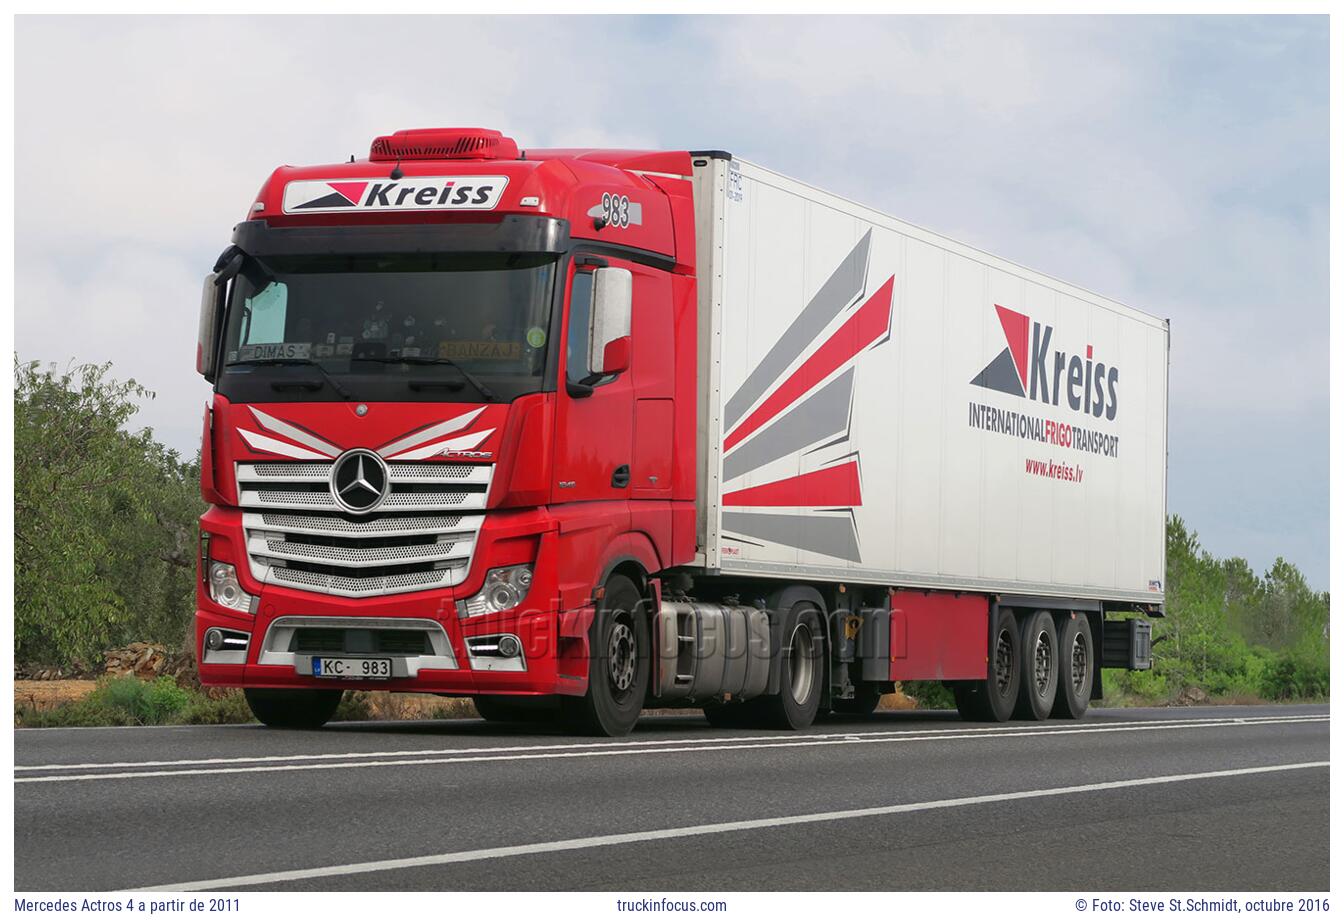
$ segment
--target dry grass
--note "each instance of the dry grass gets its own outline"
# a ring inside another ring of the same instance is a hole
[[[918,709],[918,702],[898,690],[894,693],[883,695],[879,700],[877,708],[880,711],[901,711]]]
[[[389,721],[427,719],[477,718],[478,714],[468,698],[445,698],[430,694],[394,693],[387,691],[363,691],[362,695],[371,719]]]
[[[15,707],[36,710],[47,710],[64,703],[83,699],[96,688],[97,682],[93,680],[15,680]]]

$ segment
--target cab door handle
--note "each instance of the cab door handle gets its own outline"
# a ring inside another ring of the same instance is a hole
[[[613,473],[611,480],[611,485],[613,488],[622,489],[628,486],[630,479],[630,468],[628,464],[617,467]]]

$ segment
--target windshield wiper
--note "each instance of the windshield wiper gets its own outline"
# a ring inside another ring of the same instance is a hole
[[[318,370],[321,375],[337,394],[347,401],[353,399],[353,395],[318,362],[308,358],[288,357],[278,357],[274,358],[259,358],[230,362],[230,366],[239,365],[262,366],[310,366]]]
[[[445,365],[453,368],[487,400],[493,402],[499,401],[497,397],[493,391],[473,374],[451,359],[443,357],[425,356],[362,356],[353,358],[352,361],[366,361],[385,364],[401,364],[427,366],[434,365]]]

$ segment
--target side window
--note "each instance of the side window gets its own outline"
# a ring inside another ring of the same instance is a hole
[[[587,271],[579,271],[574,273],[571,285],[569,322],[566,346],[567,352],[567,377],[570,382],[579,383],[592,375],[588,362],[588,342],[591,317],[593,286],[593,274]]]

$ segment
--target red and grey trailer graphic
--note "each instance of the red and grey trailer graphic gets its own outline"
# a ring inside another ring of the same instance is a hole
[[[492,210],[498,205],[508,181],[506,176],[419,176],[395,180],[384,178],[370,179],[294,180],[285,185],[281,209],[287,214],[376,211],[459,210]]]
[[[784,457],[840,448],[849,441],[855,377],[853,363],[862,352],[890,340],[895,276],[889,277],[870,294],[867,290],[871,230],[839,265],[724,405],[723,480],[727,484]],[[855,562],[861,559],[854,509],[862,504],[860,456],[856,450],[816,470],[771,482],[727,491],[723,498],[722,528],[748,544],[757,540],[789,546]],[[814,509],[805,515],[761,512],[763,508]],[[827,335],[835,320],[849,307],[853,311]]]

